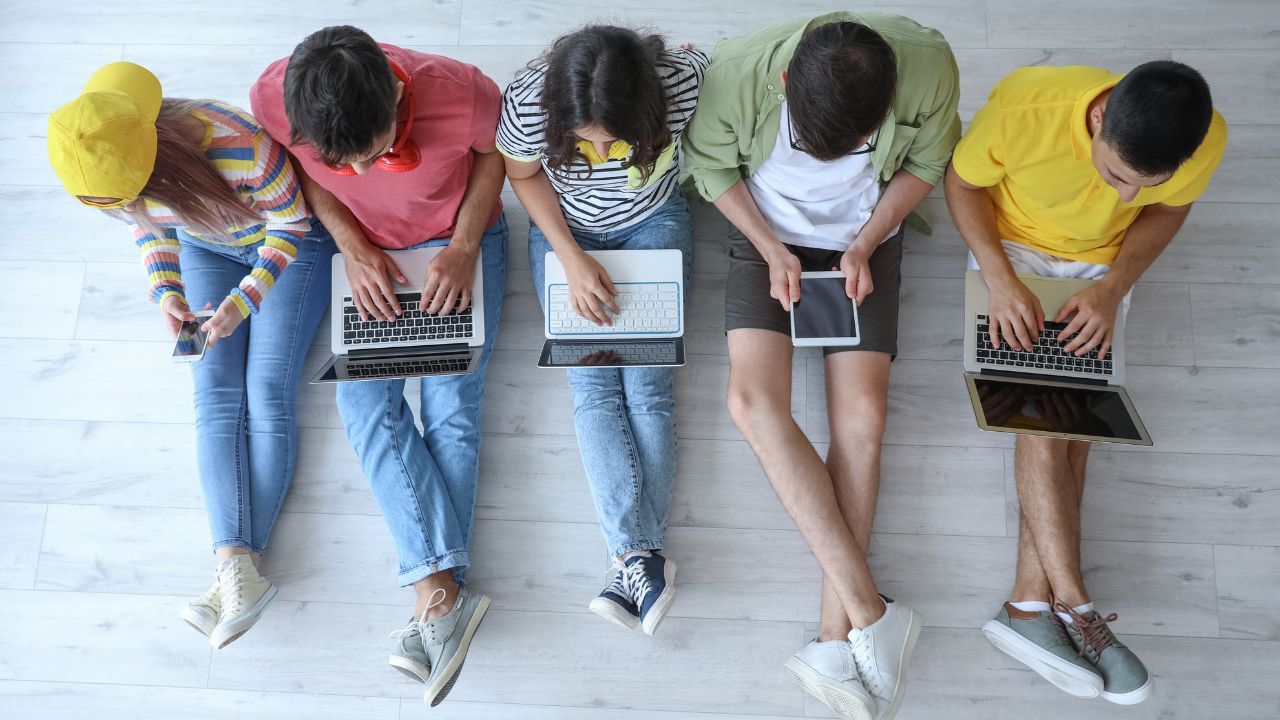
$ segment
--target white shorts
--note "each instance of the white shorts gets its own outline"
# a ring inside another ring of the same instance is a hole
[[[1110,264],[1094,264],[1057,257],[1022,244],[1002,239],[1001,244],[1015,272],[1053,278],[1077,278],[1093,280],[1101,279],[1109,270]],[[1131,289],[1122,300],[1119,310],[1121,315],[1127,315],[1132,295]],[[968,269],[980,269],[975,256],[970,252],[968,256]]]

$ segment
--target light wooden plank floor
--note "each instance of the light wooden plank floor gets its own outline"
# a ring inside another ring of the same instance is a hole
[[[706,207],[696,209],[697,245],[688,338],[691,363],[677,373],[681,458],[668,549],[682,563],[681,597],[657,639],[615,632],[584,609],[603,579],[604,552],[579,462],[564,378],[533,367],[541,339],[525,249],[527,219],[508,192],[512,269],[504,321],[488,384],[473,579],[496,603],[448,705],[432,713],[385,663],[384,634],[403,621],[409,596],[394,585],[395,554],[333,408],[333,388],[307,387],[301,396],[301,458],[268,564],[282,594],[253,633],[219,653],[179,622],[175,612],[208,578],[207,536],[194,467],[190,377],[167,360],[167,347],[124,228],[67,200],[44,159],[45,113],[73,96],[92,68],[121,57],[151,66],[172,95],[220,98],[242,105],[259,71],[313,29],[336,23],[360,24],[382,40],[472,61],[504,85],[548,41],[573,26],[598,18],[650,27],[701,45],[783,18],[832,8],[822,1],[651,0],[630,10],[577,0],[449,0],[371,3],[234,0],[199,8],[152,0],[100,4],[51,0],[0,5],[0,158],[0,609],[0,718],[462,718],[731,720],[828,716],[787,679],[780,663],[816,631],[820,573],[724,409],[727,364],[722,319],[726,258],[723,220]],[[1020,65],[1090,63],[1122,71],[1151,58],[1191,62],[1207,75],[1232,133],[1226,160],[1178,239],[1142,280],[1133,304],[1131,390],[1157,442],[1152,450],[1098,449],[1090,465],[1083,547],[1086,574],[1099,605],[1122,615],[1115,628],[1147,661],[1159,684],[1151,702],[1127,709],[1066,697],[989,647],[977,629],[997,608],[1011,585],[1018,519],[1010,437],[977,431],[959,381],[961,275],[965,250],[936,191],[924,204],[938,231],[906,241],[900,359],[894,366],[881,498],[870,562],[886,590],[921,610],[926,619],[902,719],[1280,717],[1280,358],[1280,201],[1280,6],[1272,0],[955,0],[884,0],[859,7],[910,15],[943,31],[957,48],[966,121],[998,78]],[[802,351],[793,365],[794,415],[825,451],[825,393],[818,355]]]

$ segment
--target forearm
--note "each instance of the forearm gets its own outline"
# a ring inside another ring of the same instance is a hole
[[[944,182],[945,196],[950,213],[956,226],[978,263],[984,278],[989,286],[999,282],[1012,280],[1015,276],[1013,268],[1002,248],[996,224],[994,206],[986,188],[967,186],[952,167],[948,167]]]
[[[458,212],[453,235],[449,245],[473,252],[477,251],[501,189],[505,176],[503,157],[498,152],[480,153],[472,150],[476,155],[469,177],[468,185]]]
[[[320,220],[333,238],[340,251],[347,254],[365,249],[370,243],[351,211],[333,194],[313,180],[299,165],[295,163],[304,198],[311,210]]]
[[[555,252],[562,258],[580,249],[569,230],[560,207],[557,195],[545,173],[540,168],[535,174],[524,178],[511,178],[512,187],[531,220],[545,236]]]
[[[1155,205],[1145,207],[1127,231],[1119,253],[1101,282],[1112,288],[1122,296],[1130,290],[1141,276],[1159,256],[1172,240],[1183,224],[1190,211],[1190,205],[1174,207]]]
[[[900,169],[894,174],[877,203],[868,221],[859,233],[854,243],[864,245],[869,249],[873,249],[886,239],[907,217],[934,186],[904,169]]]
[[[744,181],[740,180],[713,202],[716,207],[752,244],[766,261],[780,252],[787,252],[784,246],[771,229],[761,213]]]

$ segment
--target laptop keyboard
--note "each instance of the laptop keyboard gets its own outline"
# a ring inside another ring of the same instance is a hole
[[[571,307],[568,286],[564,284],[554,284],[549,287],[548,319],[551,335],[644,333],[651,334],[680,332],[681,317],[679,283],[662,283],[615,283],[614,287],[620,293],[614,298],[621,312],[613,318],[613,325],[598,325],[579,316]]]
[[[550,356],[551,362],[556,365],[567,364],[577,365],[585,358],[596,353],[612,352],[616,357],[610,364],[674,364],[677,360],[675,343],[607,344],[583,344],[575,343],[571,345],[552,344]]]
[[[362,321],[350,295],[343,298],[343,345],[350,347],[406,342],[451,340],[462,342],[470,339],[474,335],[472,320],[472,306],[461,312],[454,312],[443,316],[426,314],[419,309],[420,293],[396,294],[403,313],[394,323],[380,320]]]
[[[1114,375],[1113,362],[1113,352],[1109,351],[1105,357],[1099,359],[1097,349],[1079,357],[1063,351],[1063,347],[1076,337],[1075,333],[1060,341],[1056,337],[1068,324],[1045,321],[1045,329],[1035,341],[1033,352],[1016,351],[1009,348],[1007,342],[1002,342],[1002,348],[998,349],[992,347],[987,315],[977,315],[977,361],[981,364],[1015,369],[1019,368],[1074,372],[1106,376]]]
[[[470,355],[461,357],[452,357],[433,359],[380,360],[374,361],[349,361],[345,366],[349,378],[356,379],[388,378],[447,373],[464,373],[470,365]]]

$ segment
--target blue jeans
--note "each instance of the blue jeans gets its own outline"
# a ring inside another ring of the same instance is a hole
[[[404,396],[405,379],[339,383],[336,400],[348,435],[392,535],[399,558],[398,582],[405,587],[439,571],[451,569],[458,584],[464,584],[472,533],[481,433],[481,402],[486,369],[497,334],[506,279],[508,228],[503,215],[485,230],[481,243],[486,342],[475,373],[420,380],[422,434],[418,432],[410,406]],[[448,239],[434,239],[413,247],[446,246]]]
[[[192,366],[196,420],[197,461],[214,547],[239,546],[263,553],[295,470],[297,441],[296,396],[305,357],[330,298],[330,258],[336,250],[331,236],[318,221],[313,220],[311,233],[297,247],[297,259],[285,269],[256,314],[249,317],[233,334],[222,339]],[[190,308],[199,309],[211,302],[215,308],[255,265],[259,244],[237,247],[204,242],[180,231],[182,275]]]
[[[670,498],[675,481],[677,443],[674,410],[673,373],[671,368],[605,368],[566,370],[575,406],[574,418],[580,451],[609,553],[616,557],[635,550],[662,549]],[[573,231],[574,240],[585,250],[646,249],[679,249],[683,253],[685,281],[689,279],[692,263],[692,221],[685,198],[677,187],[668,200],[645,219],[621,230],[598,233]],[[536,295],[542,304],[546,253],[552,248],[540,229],[531,224],[528,247]]]

